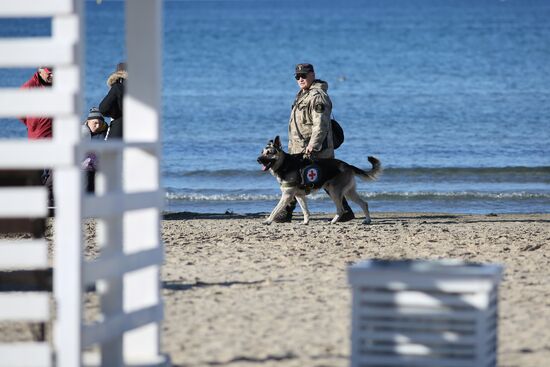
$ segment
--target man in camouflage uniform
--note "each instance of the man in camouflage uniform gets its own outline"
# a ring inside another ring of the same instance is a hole
[[[314,65],[304,63],[296,65],[295,78],[300,88],[293,103],[289,123],[289,138],[288,149],[290,154],[305,154],[314,159],[327,158],[334,158],[334,150],[331,123],[332,103],[327,93],[329,83],[315,78]],[[280,215],[275,218],[275,222],[290,222],[296,203],[295,199]],[[356,218],[344,197],[343,202],[345,211],[339,221],[343,222]]]
[[[296,67],[296,73],[295,77],[300,88],[293,103],[289,123],[289,143],[288,145],[289,153],[294,154],[302,153],[310,155],[314,158],[334,158],[334,152],[332,139],[331,122],[332,103],[327,93],[328,85],[325,81],[315,79],[314,67],[310,64],[298,64]]]

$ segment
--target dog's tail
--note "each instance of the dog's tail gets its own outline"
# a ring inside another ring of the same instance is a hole
[[[382,171],[381,163],[376,157],[370,156],[368,158],[369,161],[372,165],[372,169],[369,171],[365,171],[352,165],[351,166],[355,174],[361,177],[362,179],[367,180],[375,180]]]

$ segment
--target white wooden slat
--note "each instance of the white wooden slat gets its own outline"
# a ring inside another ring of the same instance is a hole
[[[151,191],[159,188],[160,176],[160,164],[158,156],[142,150],[129,148],[125,150],[123,155],[124,163],[123,169],[124,171],[124,188],[129,192]],[[157,228],[154,224],[156,220],[152,218],[149,222],[147,228]]]
[[[52,88],[28,89],[7,88],[5,89],[0,89],[0,118],[6,118],[24,116],[44,116],[51,117],[73,115],[75,107],[75,99],[72,93],[65,91],[57,91]]]
[[[135,0],[126,2],[126,38],[128,61],[128,71],[130,75],[140,75],[145,74],[143,78],[129,78],[124,103],[125,118],[136,122],[135,128],[125,131],[124,140],[129,142],[140,141],[159,142],[161,133],[162,111],[161,94],[162,72],[162,5],[160,1]],[[129,149],[124,151],[124,188],[130,192],[153,191],[160,190],[160,152],[156,150],[152,156],[136,150]],[[125,283],[125,308],[130,309],[139,308],[146,299],[153,302],[161,302],[158,268],[152,267],[126,276]],[[125,334],[124,343],[124,357],[128,360],[150,360],[161,356],[159,339],[161,328],[158,322]],[[159,232],[160,224],[160,212],[164,204],[164,197],[158,204],[156,214],[152,210],[150,215],[133,212],[124,214],[124,247],[133,250],[142,246],[138,241],[133,241],[127,234],[134,227],[141,227],[145,238],[155,237],[157,245],[162,248]],[[144,23],[143,18],[149,19]]]
[[[455,293],[472,292],[481,292],[490,291],[494,286],[492,279],[485,277],[466,276],[459,278],[442,275],[437,278],[427,279],[426,276],[412,273],[405,276],[398,272],[392,273],[382,272],[366,279],[362,278],[360,273],[349,273],[350,284],[358,287],[371,288],[382,288],[394,291],[398,291],[411,289],[414,290],[426,290]]]
[[[126,332],[151,323],[161,321],[163,317],[163,313],[162,304],[158,304],[153,306],[129,313],[122,313],[116,316],[111,317],[102,322],[84,326],[83,331],[83,348],[85,348],[95,344],[102,343],[110,340],[116,338]]]
[[[141,150],[155,154],[159,154],[161,146],[159,142],[126,142],[122,141],[110,140],[108,142],[93,140],[88,140],[81,143],[78,149],[82,153],[89,151],[93,151],[99,153],[106,153],[111,152],[118,151],[122,152],[123,149],[128,149],[128,148]]]
[[[140,269],[126,274],[124,278],[124,298],[126,301],[124,304],[124,311],[129,312],[147,307],[151,305],[162,303],[162,299],[160,293],[160,284],[159,277],[161,265],[160,264]]]
[[[414,291],[386,292],[380,291],[359,292],[358,294],[361,300],[370,303],[381,303],[407,306],[434,307],[447,307],[484,308],[488,303],[487,293],[471,293],[455,295],[447,294]]]
[[[160,116],[157,110],[153,109],[152,107],[141,100],[130,94],[126,94],[124,98],[124,110],[129,111],[136,110],[131,115],[135,117],[138,127],[135,129],[129,130],[128,139],[125,133],[125,140],[131,141],[135,140],[142,141],[147,140],[152,141],[158,141],[160,132],[158,129],[158,124],[157,122]],[[148,90],[152,89],[150,84],[147,81],[139,82],[140,87],[144,87],[146,84]],[[138,84],[135,80],[132,84]],[[128,80],[128,84],[130,85],[130,80]],[[150,136],[146,134],[151,134]]]
[[[48,367],[52,366],[52,356],[50,346],[46,343],[9,343],[4,344],[0,344],[0,367]]]
[[[71,161],[71,165],[73,164],[80,165],[83,156],[77,156],[72,153],[78,151],[78,144],[81,140],[81,127],[82,122],[79,115],[73,115],[61,117],[54,119],[53,133],[54,143],[57,146],[66,146],[71,152],[71,157],[76,157],[77,161]]]
[[[0,295],[0,320],[42,321],[46,321],[50,319],[49,308],[49,292],[2,292]]]
[[[36,37],[32,38],[0,38],[0,66],[5,68],[14,67],[38,67],[42,65],[69,65],[75,63],[75,45],[66,41],[69,39],[60,40],[50,37]]]
[[[74,11],[73,0],[50,0],[46,1],[28,0],[2,0],[0,3],[0,17],[49,17],[57,15],[70,13]]]
[[[370,353],[397,354],[415,356],[433,356],[437,354],[438,356],[452,355],[452,358],[446,357],[450,360],[457,359],[468,359],[472,362],[473,357],[475,354],[475,346],[458,348],[455,346],[434,346],[433,348],[428,345],[411,343],[403,344],[372,344],[368,343],[364,348]]]
[[[105,220],[99,220],[97,230],[97,241],[101,249],[102,256],[117,256],[123,253],[123,219],[122,215],[109,217]],[[122,193],[122,156],[121,152],[111,152],[100,157],[101,163],[100,174],[98,178],[98,194],[102,195],[109,192]],[[123,313],[124,305],[124,301],[123,297],[124,287],[122,278],[111,278],[97,283],[101,298],[101,310],[104,320],[109,320]],[[122,336],[118,336],[110,340],[104,341],[98,346],[101,350],[101,366],[107,366],[111,365],[116,366],[124,364],[123,349],[123,340]]]
[[[124,220],[124,230],[123,234],[124,248],[126,253],[134,253],[156,247],[162,247],[160,221],[160,214],[161,210],[158,208],[149,208],[125,213]],[[135,231],[134,228],[148,228],[148,231]],[[159,225],[157,226],[153,225],[158,221]]]
[[[56,67],[55,71],[55,81],[52,86],[53,90],[61,92],[75,94],[79,92],[81,88],[80,73],[80,69],[76,66],[62,66],[60,67]]]
[[[84,263],[83,280],[86,284],[91,284],[100,279],[107,279],[121,276],[128,272],[137,270],[146,267],[163,263],[163,253],[161,248],[154,248],[149,250],[143,251],[137,253],[125,255],[113,256],[106,259],[101,258],[95,261]]]
[[[425,307],[388,307],[387,305],[369,304],[363,303],[358,311],[358,317],[370,319],[373,317],[394,317],[400,319],[404,317],[408,317],[413,318],[417,317],[422,318],[429,318],[433,320],[461,320],[471,322],[477,322],[480,310],[470,309],[464,309],[440,307],[435,308]],[[495,315],[497,311],[496,305],[491,305],[485,312],[489,315]]]
[[[124,139],[128,141],[158,141],[160,137],[160,127],[162,106],[161,99],[162,67],[162,3],[157,1],[143,0],[135,0],[126,2],[126,28],[128,63],[128,71],[130,75],[140,75],[140,78],[129,78],[125,96],[123,103],[125,119],[136,122],[133,129],[127,129],[124,134]],[[142,21],[147,18],[147,22]]]
[[[29,269],[42,269],[48,267],[48,255],[47,242],[44,240],[21,240],[17,241],[3,240],[0,243],[0,270]]]
[[[478,365],[472,364],[472,360],[470,359],[463,360],[457,359],[450,360],[445,358],[429,357],[425,356],[390,356],[371,354],[366,354],[355,357],[352,363],[352,366],[372,367],[387,366],[411,366],[434,367],[478,367]],[[479,365],[479,367],[485,367],[485,365]]]
[[[125,358],[125,365],[129,367],[168,367],[172,366],[167,357],[163,355],[152,357],[142,358],[135,358],[132,356]],[[87,350],[82,353],[83,367],[101,367],[101,355],[99,350]],[[127,338],[128,333],[125,334],[125,341]]]
[[[412,318],[408,319],[402,319],[398,318],[390,319],[381,319],[374,317],[367,320],[359,320],[356,322],[364,322],[369,328],[391,330],[427,330],[440,331],[444,330],[468,333],[473,333],[475,329],[475,322],[461,322],[442,320],[432,320],[428,318],[421,319],[421,320]]]
[[[62,40],[67,43],[74,44],[78,42],[80,34],[80,28],[79,19],[78,15],[74,14],[61,15],[57,14],[52,20],[52,38],[59,41]]]
[[[406,332],[402,331],[388,332],[376,330],[377,331],[367,332],[360,333],[362,337],[372,341],[376,340],[402,344],[416,343],[444,345],[460,345],[475,346],[479,340],[475,336],[469,335],[465,335],[448,331],[444,332]]]
[[[476,322],[478,315],[478,311],[465,311],[437,309],[419,308],[389,308],[384,306],[378,307],[367,307],[363,305],[357,311],[359,319],[364,316],[369,317],[403,317],[408,316],[413,317],[417,316],[420,317],[424,317],[428,316],[432,319],[437,320],[462,320]]]
[[[44,217],[48,214],[47,203],[47,189],[44,187],[35,187],[30,186],[26,187],[0,187],[0,218],[27,218]]]
[[[0,140],[0,169],[42,169],[55,166],[65,166],[74,164],[75,160],[74,148],[71,145],[56,141],[43,139],[30,141],[24,140]]]
[[[136,210],[154,207],[160,207],[164,201],[164,190],[156,190],[158,191],[131,193],[125,193],[121,192],[110,193],[100,196],[88,196],[84,198],[83,211],[83,216],[89,218],[102,218],[122,215],[125,211]]]
[[[77,367],[81,365],[81,326],[83,315],[82,279],[81,277],[84,246],[81,215],[82,173],[79,167],[63,167],[55,169],[54,190],[56,205],[54,228],[54,241],[55,245],[54,260],[54,270],[53,274],[55,303],[57,308],[54,330],[54,343],[57,367]]]

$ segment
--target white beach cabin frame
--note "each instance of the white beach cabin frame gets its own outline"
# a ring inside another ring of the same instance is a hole
[[[95,143],[80,141],[80,118],[82,110],[83,68],[83,36],[84,0],[19,0],[0,2],[0,18],[52,17],[52,37],[0,39],[0,67],[35,67],[48,64],[56,69],[53,88],[37,90],[0,89],[0,119],[27,115],[50,116],[54,117],[54,137],[50,140],[33,141],[21,140],[4,140],[0,142],[0,169],[53,169],[55,194],[53,282],[55,306],[50,310],[49,293],[12,292],[0,295],[0,320],[49,321],[52,313],[54,318],[53,343],[13,343],[0,345],[0,366],[48,366],[71,367],[86,365],[119,366],[157,366],[169,364],[169,359],[160,353],[160,336],[163,306],[160,294],[160,269],[163,259],[163,248],[160,232],[160,217],[164,202],[164,193],[160,185],[161,78],[162,4],[160,0],[126,0],[126,36],[128,73],[139,77],[129,78],[124,99],[124,117],[129,123],[122,142]],[[45,187],[20,187],[16,188],[0,188],[0,218],[47,217],[47,193]],[[0,269],[48,268],[47,244],[44,240],[0,241]],[[101,165],[97,180],[98,195],[88,195],[83,192],[80,159],[90,149],[98,153]],[[83,220],[96,217],[98,225],[97,243],[101,249],[100,257],[93,261],[84,260]],[[84,288],[95,285],[100,298],[101,319],[86,325],[83,319]],[[85,356],[84,351],[94,346],[99,353]]]

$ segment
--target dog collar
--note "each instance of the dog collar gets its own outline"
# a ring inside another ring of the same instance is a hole
[[[281,187],[287,188],[290,187],[295,187],[299,186],[299,184],[295,182],[288,182],[284,181],[286,182],[281,183]]]

